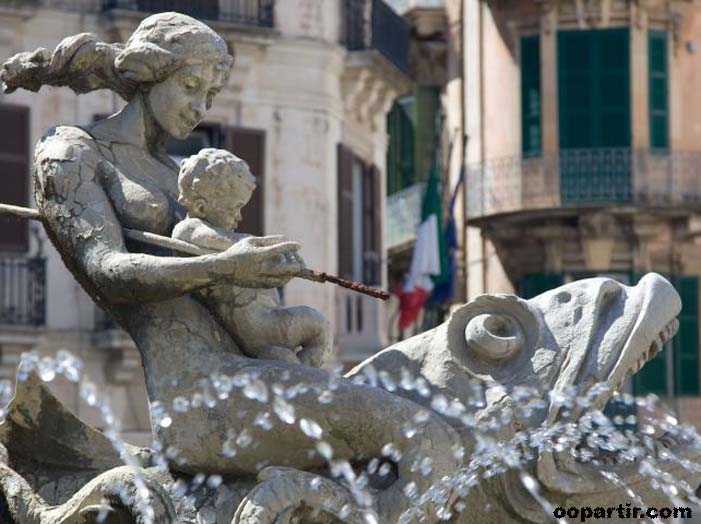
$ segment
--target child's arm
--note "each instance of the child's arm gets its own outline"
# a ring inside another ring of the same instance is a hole
[[[175,239],[185,241],[200,247],[217,251],[224,251],[238,241],[251,235],[227,231],[214,227],[200,219],[196,218],[188,218],[175,225],[171,237]]]

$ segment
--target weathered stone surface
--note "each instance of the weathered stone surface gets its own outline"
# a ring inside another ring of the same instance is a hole
[[[320,367],[330,358],[333,343],[330,323],[317,310],[304,306],[282,307],[277,290],[242,288],[230,285],[210,286],[197,292],[204,304],[213,311],[231,336],[247,356],[285,361],[291,363]],[[256,186],[256,181],[245,162],[228,151],[206,148],[182,162],[178,179],[179,201],[187,210],[187,217],[174,227],[172,237],[206,249],[224,251],[240,240],[249,236],[234,232],[242,217],[242,208],[248,203]],[[276,248],[284,256],[284,247]]]

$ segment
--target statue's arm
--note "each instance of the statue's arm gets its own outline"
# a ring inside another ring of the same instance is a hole
[[[121,225],[100,182],[100,174],[104,160],[84,144],[46,140],[38,146],[36,158],[36,200],[43,219],[63,257],[73,262],[74,269],[100,290],[105,297],[114,303],[126,303],[167,300],[206,286],[225,282],[246,287],[273,287],[286,283],[292,274],[301,270],[290,262],[284,265],[275,262],[282,253],[299,249],[297,244],[281,242],[279,238],[234,247],[224,252],[196,257],[164,257],[127,252],[124,244]]]
[[[216,228],[205,222],[197,218],[188,218],[176,224],[173,230],[172,237],[213,251],[223,251],[229,248],[238,241],[251,236],[251,235],[224,230]]]
[[[43,165],[37,175],[43,190],[43,201],[39,207],[45,222],[54,235],[59,251],[76,261],[80,269],[109,299],[116,303],[161,300],[177,297],[212,283],[216,277],[216,259],[214,255],[188,258],[155,256],[128,252],[124,244],[121,227],[110,202],[95,175],[90,169],[70,161],[51,160]]]

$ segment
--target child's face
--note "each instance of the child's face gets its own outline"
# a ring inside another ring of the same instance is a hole
[[[235,230],[242,218],[241,210],[249,201],[252,195],[252,189],[244,184],[240,184],[234,189],[225,190],[216,193],[216,197],[198,200],[203,203],[199,206],[202,211],[200,215],[213,226],[229,230]]]

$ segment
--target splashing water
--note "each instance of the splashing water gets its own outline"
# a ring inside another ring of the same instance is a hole
[[[491,509],[470,507],[470,496],[483,484],[511,472],[543,513],[552,515],[554,504],[532,466],[539,457],[554,455],[573,464],[596,466],[602,480],[626,493],[630,500],[645,509],[645,499],[614,469],[627,465],[677,506],[701,505],[695,487],[667,472],[671,464],[679,470],[701,475],[701,465],[676,455],[675,448],[680,442],[701,450],[701,438],[693,427],[680,424],[676,416],[664,410],[659,399],[653,395],[635,399],[626,395],[619,397],[631,412],[626,415],[610,417],[603,412],[592,408],[595,399],[605,391],[605,385],[597,384],[584,391],[572,387],[548,392],[520,386],[509,391],[491,390],[478,383],[471,386],[468,398],[456,399],[432,393],[425,379],[402,369],[396,382],[388,373],[367,366],[354,381],[393,392],[412,392],[424,398],[432,410],[453,421],[471,435],[470,444],[447,452],[463,463],[454,476],[441,479],[422,492],[414,482],[408,483],[401,490],[414,506],[399,521],[410,523],[429,507],[439,520],[446,521],[463,512],[487,512]],[[217,374],[204,381],[188,396],[177,396],[169,406],[154,401],[149,408],[153,427],[169,428],[174,422],[173,413],[184,414],[193,409],[208,409],[237,394],[261,404],[253,425],[256,431],[272,431],[275,418],[299,431],[310,441],[310,450],[326,462],[330,476],[347,489],[368,523],[377,522],[373,506],[377,489],[376,478],[393,478],[393,466],[402,461],[408,443],[419,442],[422,437],[422,426],[430,422],[431,412],[418,406],[416,413],[398,430],[405,442],[384,442],[379,457],[369,457],[364,466],[340,460],[319,422],[307,416],[298,419],[294,399],[309,393],[321,405],[333,405],[335,392],[342,378],[338,369],[330,373],[328,383],[322,387],[281,381],[271,385],[265,383],[255,371],[234,376]],[[82,402],[97,409],[104,423],[104,433],[125,462],[135,472],[136,486],[134,505],[144,524],[156,524],[151,496],[136,460],[128,453],[121,437],[120,422],[114,415],[107,396],[84,375],[82,361],[66,350],[60,350],[54,358],[28,353],[23,355],[18,370],[18,381],[27,380],[32,372],[45,382],[53,382],[59,375],[77,385]],[[193,507],[194,495],[199,490],[219,491],[227,483],[220,475],[197,474],[188,479],[180,478],[169,488],[171,495],[179,501],[179,507]],[[240,451],[255,444],[254,433],[245,429],[227,434],[222,453],[227,460],[237,460]],[[178,458],[178,449],[165,449],[156,441],[153,445],[152,465],[165,469]],[[580,417],[562,417],[553,423],[528,425],[524,421],[541,419],[548,406],[557,406],[566,413],[584,409]],[[408,469],[425,477],[430,476],[435,468],[431,458],[417,454]],[[488,399],[506,395],[513,400],[509,410],[483,411]],[[0,405],[7,406],[12,394],[12,383],[0,379]],[[320,479],[310,484],[312,489],[320,489]],[[352,511],[345,505],[339,516]],[[4,418],[8,412],[2,408],[0,418]]]

